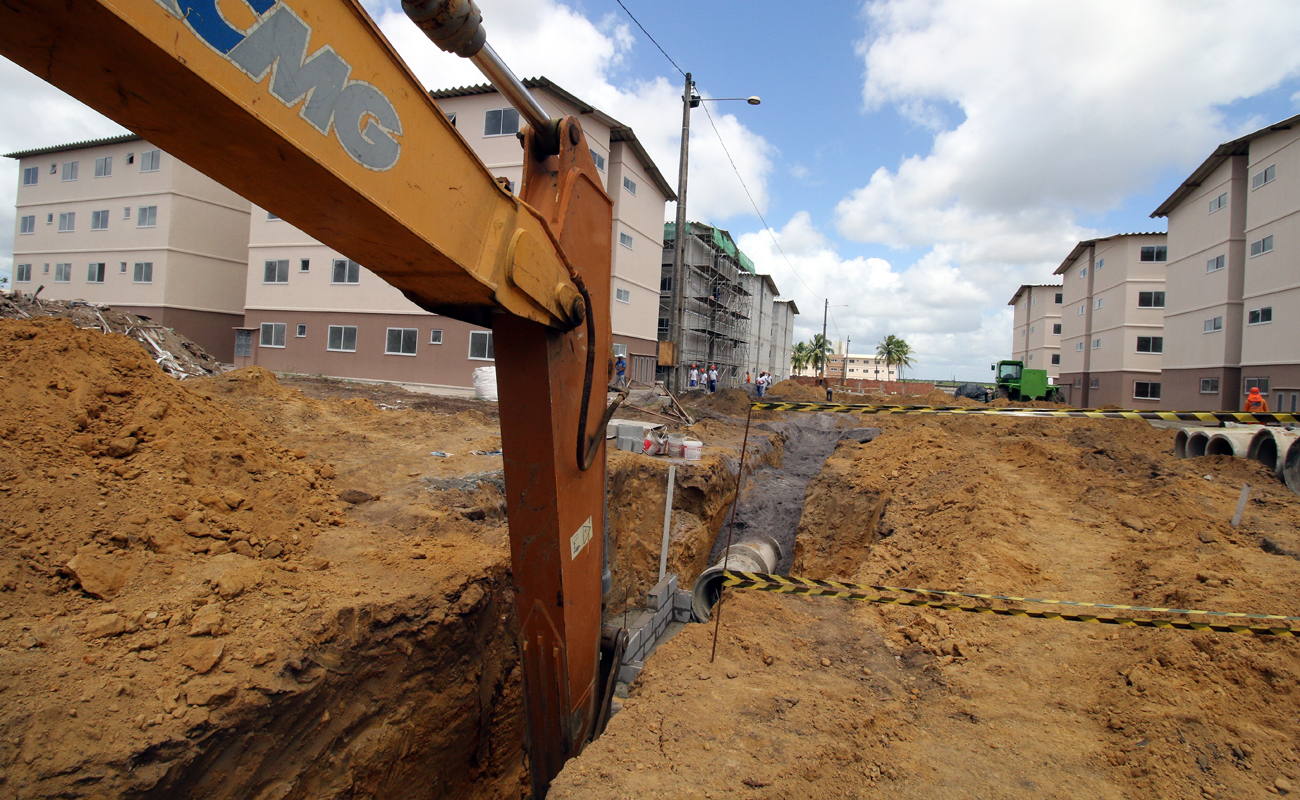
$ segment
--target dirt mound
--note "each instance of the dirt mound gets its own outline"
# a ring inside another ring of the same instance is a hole
[[[787,379],[774,384],[766,394],[779,399],[795,402],[802,402],[825,401],[825,392],[823,388],[811,385],[807,385],[791,379]]]
[[[750,400],[748,393],[741,389],[735,388],[727,388],[712,394],[707,394],[697,399],[692,397],[694,407],[706,408],[720,414],[735,417],[743,417],[748,413]]]
[[[954,405],[954,396],[940,390],[935,389],[924,396],[924,401],[926,405],[943,406],[949,406]]]

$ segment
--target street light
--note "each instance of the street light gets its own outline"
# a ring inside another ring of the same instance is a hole
[[[673,390],[681,392],[684,342],[684,267],[690,116],[690,109],[699,106],[701,102],[743,100],[754,107],[762,103],[759,95],[745,98],[704,98],[696,93],[690,72],[686,73],[683,98],[683,117],[679,166],[679,178],[675,225],[675,239],[672,280],[673,318],[670,336],[676,343],[670,385]]]

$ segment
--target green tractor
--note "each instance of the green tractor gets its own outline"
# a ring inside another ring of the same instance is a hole
[[[993,368],[996,373],[997,396],[1012,402],[1023,402],[1039,400],[1050,402],[1063,402],[1060,387],[1048,383],[1047,371],[1024,368],[1023,362],[1017,361],[999,361]]]

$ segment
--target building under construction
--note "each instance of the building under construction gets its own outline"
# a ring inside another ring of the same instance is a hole
[[[697,222],[689,222],[689,235],[685,243],[680,314],[674,303],[674,260],[676,229],[674,222],[665,224],[663,263],[661,275],[658,338],[666,347],[661,347],[658,378],[678,387],[686,385],[681,379],[692,364],[698,364],[703,372],[710,363],[718,368],[720,388],[743,385],[749,365],[751,294],[742,275],[755,275],[754,265],[737,247],[727,231]],[[680,370],[675,383],[669,375],[674,367]]]

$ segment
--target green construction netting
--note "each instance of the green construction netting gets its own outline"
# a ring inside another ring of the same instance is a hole
[[[713,243],[728,254],[734,257],[736,253],[736,248],[727,231],[713,227],[712,232]]]
[[[752,261],[741,251],[737,250],[737,259],[742,267],[752,274],[756,274],[756,270]]]
[[[675,240],[676,236],[676,228],[675,223],[664,223],[664,241]]]

